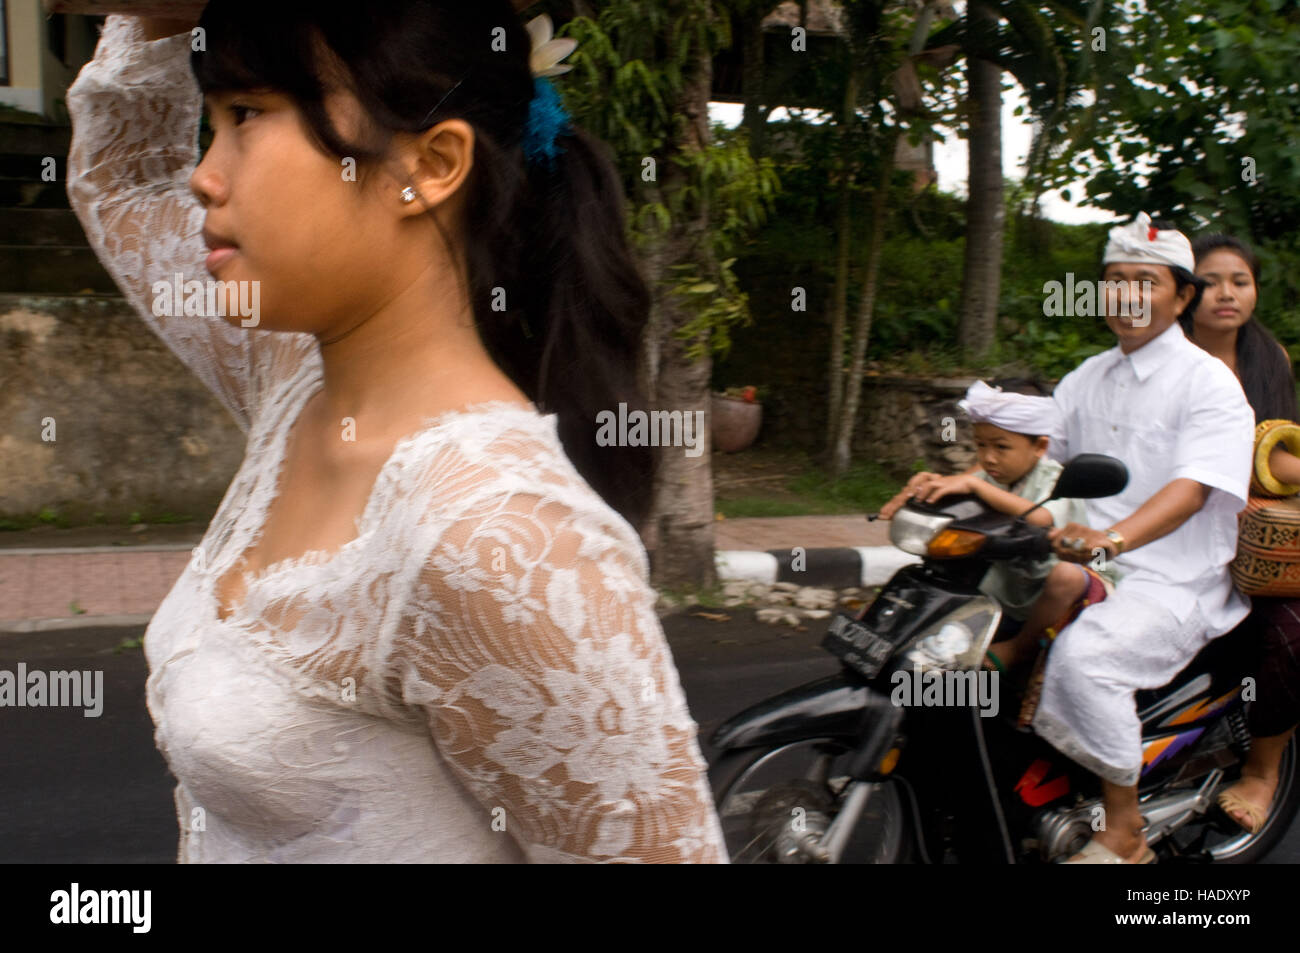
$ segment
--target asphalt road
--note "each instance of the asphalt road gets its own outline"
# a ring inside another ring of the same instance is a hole
[[[104,671],[104,706],[99,718],[86,718],[80,709],[36,708],[0,708],[0,862],[41,863],[169,863],[175,860],[177,834],[172,794],[173,780],[153,741],[153,726],[144,703],[145,660],[139,647],[114,651],[126,639],[138,639],[142,629],[87,628],[54,632],[0,633],[0,668],[12,669],[21,660],[30,668]],[[822,630],[799,631],[756,623],[752,610],[729,610],[730,621],[720,622],[681,613],[663,620],[706,758],[714,756],[707,739],[714,728],[729,716],[772,694],[838,670],[838,662],[816,646]],[[1300,825],[1297,821],[1268,862],[1300,864]]]

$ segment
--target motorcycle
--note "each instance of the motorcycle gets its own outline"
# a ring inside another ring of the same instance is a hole
[[[1078,851],[1105,821],[1099,780],[1034,734],[1018,728],[1019,697],[983,665],[986,649],[1004,627],[1000,606],[977,587],[992,562],[1020,557],[1042,558],[1052,552],[1045,527],[999,513],[971,494],[905,505],[892,518],[889,537],[895,546],[922,559],[897,571],[873,601],[855,616],[837,611],[821,645],[841,660],[841,670],[756,704],[719,725],[711,739],[719,754],[708,772],[732,863],[1060,862]],[[1237,779],[1250,743],[1242,688],[1256,661],[1254,634],[1244,625],[1211,641],[1171,683],[1136,695],[1144,751],[1138,794],[1148,842],[1161,862],[1252,863],[1264,856],[1286,832],[1300,804],[1295,735],[1284,750],[1273,808],[1262,830],[1250,835],[1214,805],[1217,793]],[[1099,498],[1119,493],[1127,483],[1127,470],[1118,459],[1083,453],[1066,464],[1049,498]]]

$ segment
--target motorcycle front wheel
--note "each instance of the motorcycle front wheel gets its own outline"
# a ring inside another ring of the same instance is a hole
[[[777,747],[744,749],[725,752],[710,769],[709,776],[731,863],[814,863],[800,845],[816,841],[838,814],[850,779],[846,767],[853,750],[837,738],[805,739]],[[906,863],[911,859],[913,839],[905,802],[896,783],[886,782],[874,785],[839,863]]]

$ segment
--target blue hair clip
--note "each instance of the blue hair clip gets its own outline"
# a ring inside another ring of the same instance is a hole
[[[523,144],[525,156],[529,164],[542,162],[548,170],[553,170],[555,157],[559,153],[565,151],[556,142],[558,135],[568,135],[573,133],[570,117],[564,108],[557,92],[548,77],[534,77],[534,94],[530,102]]]

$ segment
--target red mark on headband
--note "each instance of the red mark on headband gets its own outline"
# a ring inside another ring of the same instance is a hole
[[[1155,241],[1158,233],[1158,229],[1154,227],[1149,227],[1148,240],[1151,241]]]

